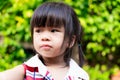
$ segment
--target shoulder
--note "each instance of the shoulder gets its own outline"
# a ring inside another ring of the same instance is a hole
[[[23,80],[24,78],[24,67],[21,65],[19,65],[11,69],[1,72],[0,73],[0,80]],[[7,77],[6,78],[6,76],[7,76]]]
[[[87,72],[83,69],[72,59],[71,58],[70,65],[70,74],[71,74],[75,76],[75,78],[78,78],[76,79],[75,80],[79,79],[88,80],[89,80],[89,76]]]

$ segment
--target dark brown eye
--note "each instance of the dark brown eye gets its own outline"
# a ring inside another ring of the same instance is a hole
[[[58,32],[58,30],[56,29],[52,29],[51,32]]]
[[[42,31],[40,29],[36,29],[35,32],[40,33]]]

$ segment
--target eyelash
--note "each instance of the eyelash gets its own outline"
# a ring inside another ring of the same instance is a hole
[[[52,29],[51,32],[58,32],[60,31],[56,29]]]
[[[58,32],[60,31],[56,29],[52,29],[49,31],[54,32]],[[41,31],[41,29],[36,29],[35,32],[40,33]]]
[[[42,31],[39,29],[37,30],[35,30],[35,32],[40,33]]]

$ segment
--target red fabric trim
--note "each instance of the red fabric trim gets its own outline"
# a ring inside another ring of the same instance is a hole
[[[25,72],[26,74],[26,70],[28,70],[32,72],[38,72],[38,67],[32,67],[28,66],[25,64],[23,64]]]
[[[25,80],[33,80],[33,77],[29,76],[27,76]],[[35,78],[35,80],[43,80],[43,78]]]
[[[69,80],[72,80],[71,76],[68,76]]]
[[[24,76],[26,73],[26,69],[27,69],[25,64],[22,64],[24,68]]]

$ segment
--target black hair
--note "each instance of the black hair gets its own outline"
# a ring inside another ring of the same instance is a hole
[[[61,2],[48,2],[44,3],[35,10],[33,15],[31,19],[31,34],[33,37],[33,31],[34,27],[47,27],[45,26],[54,27],[59,27],[64,26],[65,30],[65,34],[64,39],[67,37],[69,41],[69,45],[71,44],[73,35],[77,36],[76,37],[75,43],[79,44],[81,43],[81,36],[82,28],[75,12],[73,9],[73,8],[66,4]],[[69,65],[69,61],[72,55],[73,51],[73,47],[69,48],[67,48],[65,52],[64,58],[65,62]],[[78,51],[79,55],[79,65],[81,66],[83,65],[83,61],[84,59],[82,50],[80,45],[78,47],[79,53]],[[64,42],[63,43],[64,45]]]

